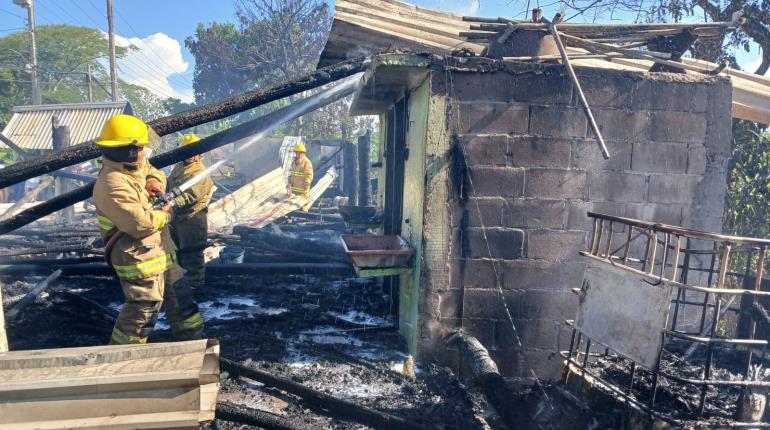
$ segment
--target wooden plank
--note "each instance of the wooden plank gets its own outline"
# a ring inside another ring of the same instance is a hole
[[[136,345],[120,345],[0,353],[0,429],[50,429],[73,428],[112,429],[197,428],[200,422],[213,419],[219,383],[219,344],[215,341],[200,340],[185,342]]]
[[[0,353],[5,352],[9,350],[7,339],[7,335],[5,325],[5,320],[3,304],[2,283],[0,283]]]
[[[247,224],[261,227],[303,207],[307,200],[300,196],[287,197],[286,188],[282,168],[277,168],[269,173],[253,181],[210,205],[208,216],[210,229],[217,230],[227,229],[237,224]],[[336,171],[330,168],[325,175],[320,178],[312,188],[310,194],[310,201],[313,202],[319,198],[336,178]]]
[[[37,421],[33,423],[16,423],[7,425],[0,423],[0,430],[50,430],[73,429],[99,429],[122,430],[145,429],[186,429],[195,430],[199,429],[198,414],[194,411],[171,413],[151,413],[128,416],[114,417],[103,417],[80,419],[45,421]]]

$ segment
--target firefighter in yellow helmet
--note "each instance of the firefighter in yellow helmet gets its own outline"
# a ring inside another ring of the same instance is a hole
[[[313,177],[313,167],[311,162],[306,155],[306,146],[302,143],[297,143],[294,148],[294,158],[289,175],[289,182],[287,189],[289,196],[298,195],[304,197],[307,201],[303,207],[303,211],[307,212],[311,204],[309,200],[310,190]]]
[[[205,284],[205,274],[204,251],[206,245],[208,225],[207,220],[208,207],[214,189],[211,177],[206,177],[175,198],[176,207],[171,225],[171,234],[178,248],[177,255],[179,259],[179,264],[187,271],[186,276],[193,288],[202,288]],[[185,160],[174,167],[169,177],[169,188],[178,187],[198,173],[205,169],[202,155],[196,155]],[[185,146],[200,141],[200,138],[193,134],[182,136],[181,145]]]
[[[170,204],[158,209],[152,207],[154,195],[165,190],[166,180],[164,174],[151,166],[145,157],[144,148],[158,139],[153,130],[138,118],[128,115],[117,115],[106,122],[96,142],[101,148],[103,165],[99,173],[94,187],[93,198],[100,230],[105,243],[105,257],[117,273],[124,295],[124,304],[114,326],[110,344],[145,343],[153,329],[163,304],[174,336],[178,340],[194,339],[203,337],[203,320],[187,283],[183,278],[184,271],[176,264],[175,248],[167,227],[172,211]]]

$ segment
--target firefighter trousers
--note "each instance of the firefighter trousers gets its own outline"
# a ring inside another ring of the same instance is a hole
[[[186,270],[185,276],[192,288],[199,289],[205,287],[205,270],[204,249],[207,242],[208,227],[206,210],[203,210],[189,217],[174,220],[171,225],[171,231],[172,237],[178,248],[177,254],[180,266]]]
[[[189,284],[183,277],[183,271],[175,262],[164,272],[140,279],[120,279],[125,300],[112,332],[110,344],[146,343],[157,321],[160,310],[164,309],[171,326],[172,334],[175,340],[185,340],[200,339],[204,337],[204,323],[191,289]]]

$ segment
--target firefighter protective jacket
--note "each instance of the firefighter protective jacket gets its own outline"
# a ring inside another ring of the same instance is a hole
[[[165,185],[165,175],[145,161],[141,163],[121,163],[103,158],[103,164],[96,181],[93,194],[93,200],[97,210],[97,218],[101,233],[105,242],[119,230],[125,233],[116,243],[111,252],[111,262],[121,280],[145,279],[163,272],[173,264],[175,248],[168,231],[163,229],[169,222],[168,214],[160,210],[153,209],[151,196],[145,189],[146,181],[152,177]]]
[[[289,186],[292,193],[293,194],[309,197],[310,188],[313,178],[313,167],[311,162],[305,155],[297,159],[294,160],[291,167],[289,177]]]
[[[213,190],[213,180],[208,176],[198,182],[179,196],[175,198],[176,208],[175,217],[179,219],[187,219],[195,215],[206,208],[210,201]],[[179,162],[173,169],[168,180],[168,188],[178,187],[196,174],[204,170],[205,166],[202,161],[197,161],[188,165]]]

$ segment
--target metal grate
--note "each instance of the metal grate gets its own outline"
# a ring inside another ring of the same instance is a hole
[[[588,250],[580,253],[593,263],[611,265],[646,283],[670,290],[669,318],[660,329],[660,349],[654,365],[643,370],[649,377],[642,385],[638,374],[643,367],[636,361],[616,350],[603,339],[592,339],[573,321],[565,321],[573,330],[569,350],[561,352],[572,371],[601,381],[605,387],[631,405],[671,422],[679,423],[683,420],[698,420],[704,417],[710,397],[718,397],[747,388],[769,389],[770,381],[755,380],[756,364],[768,365],[765,357],[770,336],[770,325],[756,314],[756,309],[770,303],[770,286],[762,282],[770,241],[689,230],[685,228],[589,212],[588,216],[593,219],[593,230]],[[698,406],[688,413],[673,414],[655,404],[661,383],[693,394]],[[623,378],[607,378],[597,370],[599,363],[611,363],[616,372],[625,369]],[[733,371],[715,370],[718,363],[729,363]],[[663,357],[680,364],[662,366]],[[751,423],[755,427],[770,427],[770,423]],[[692,376],[694,367],[698,369],[698,376]],[[585,293],[586,285],[575,293]]]

